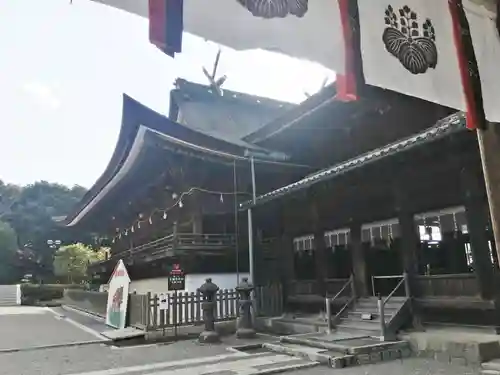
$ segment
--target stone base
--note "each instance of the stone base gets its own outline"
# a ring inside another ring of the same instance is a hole
[[[220,338],[219,334],[215,331],[204,331],[200,334],[199,338],[199,342],[202,343],[218,343],[220,342]]]
[[[240,339],[248,339],[255,338],[256,336],[256,331],[252,328],[238,328],[236,332],[236,337]]]

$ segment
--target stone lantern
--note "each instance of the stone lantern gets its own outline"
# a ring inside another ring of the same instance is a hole
[[[216,305],[215,296],[220,287],[213,283],[211,278],[207,278],[205,282],[198,290],[203,296],[202,308],[203,312],[203,318],[205,327],[203,332],[199,335],[199,342],[204,343],[215,343],[220,341],[219,334],[215,330],[215,319],[214,312]]]
[[[252,338],[256,336],[256,332],[253,326],[252,319],[252,314],[251,309],[252,305],[251,294],[254,289],[253,285],[248,282],[248,278],[243,278],[241,283],[236,287],[236,291],[238,292],[239,296],[239,307],[240,315],[238,320],[237,327],[236,336],[239,338]]]

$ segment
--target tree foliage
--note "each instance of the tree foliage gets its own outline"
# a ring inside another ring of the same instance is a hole
[[[63,244],[81,241],[87,243],[92,242],[89,236],[67,230],[55,222],[53,218],[66,216],[81,199],[87,190],[77,185],[71,188],[58,184],[42,181],[22,187],[12,184],[5,184],[0,179],[0,220],[10,225],[15,232],[17,240],[18,256],[16,264],[18,274],[32,274],[38,279],[49,280],[53,274],[53,261],[54,249],[47,245],[47,240],[61,240]]]
[[[18,276],[16,272],[16,265],[17,237],[15,232],[11,226],[7,223],[0,221],[0,284],[9,283],[15,280]]]
[[[104,260],[109,249],[107,248],[103,248],[96,250],[88,246],[81,243],[77,243],[75,244],[67,245],[60,248],[56,251],[54,258],[54,271],[55,275],[66,279],[69,283],[78,282],[86,279],[88,275],[87,274],[88,265],[99,260]]]

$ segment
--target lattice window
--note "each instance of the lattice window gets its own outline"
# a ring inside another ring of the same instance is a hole
[[[297,237],[293,239],[293,245],[294,251],[312,251],[314,248],[314,235],[307,235],[305,236]]]

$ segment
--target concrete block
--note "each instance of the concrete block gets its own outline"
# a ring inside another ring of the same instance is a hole
[[[344,359],[344,363],[346,367],[351,366],[353,366],[357,364],[356,356],[352,355],[346,355],[342,358]]]
[[[344,358],[342,357],[335,357],[330,359],[330,367],[337,369],[342,368],[343,368],[346,366],[346,362]]]
[[[371,353],[370,354],[370,362],[372,363],[376,363],[381,361],[382,360],[381,356],[381,352],[373,352]]]
[[[391,350],[390,352],[390,350],[386,350],[381,353],[381,358],[383,361],[387,361],[392,360]]]
[[[357,356],[357,361],[359,365],[363,365],[368,364],[371,362],[371,359],[369,354],[360,354],[358,355]]]

